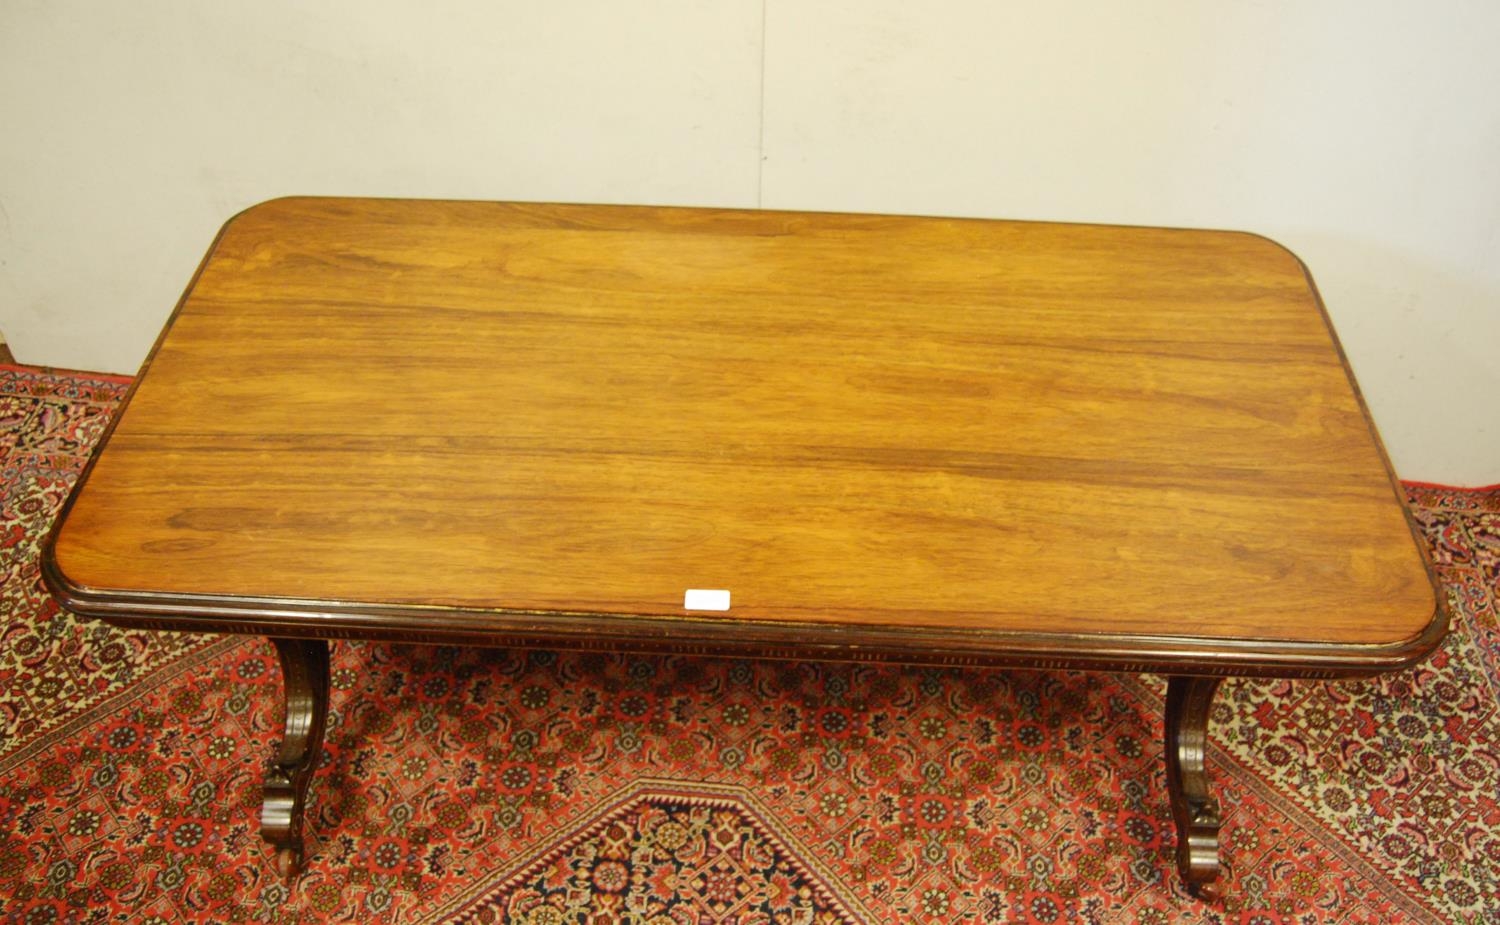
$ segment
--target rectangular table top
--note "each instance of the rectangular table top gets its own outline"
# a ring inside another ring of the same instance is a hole
[[[1442,634],[1444,617],[1389,468],[1304,266],[1277,243],[1245,233],[976,220],[699,209],[300,198],[265,202],[230,220],[212,247],[46,550],[47,579],[72,609],[144,625],[332,635],[654,639],[687,647],[730,643],[1000,658],[1311,674],[1391,668],[1425,654]]]

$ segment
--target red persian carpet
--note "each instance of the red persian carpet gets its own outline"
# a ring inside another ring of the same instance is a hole
[[[292,885],[281,880],[258,833],[259,786],[280,732],[280,670],[265,640],[128,632],[61,613],[38,584],[37,546],[126,387],[119,379],[0,366],[0,553],[5,625],[0,640],[0,919],[17,922],[321,922],[727,925],[758,923],[1279,923],[1500,922],[1500,491],[1406,488],[1454,607],[1452,634],[1434,657],[1408,672],[1357,682],[1227,681],[1211,722],[1210,770],[1224,808],[1228,898],[1206,906],[1178,886],[1160,743],[1165,682],[1149,677],[399,646],[337,642],[325,762],[312,787],[306,872]]]

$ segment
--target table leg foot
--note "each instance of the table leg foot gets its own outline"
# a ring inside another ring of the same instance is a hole
[[[1189,891],[1203,900],[1214,901],[1222,897],[1223,889],[1220,882],[1219,835],[1221,821],[1218,801],[1212,796],[1205,765],[1208,720],[1213,698],[1221,679],[1215,678],[1173,676],[1169,678],[1166,706],[1165,737],[1168,787],[1177,840],[1176,858],[1180,874]]]
[[[301,849],[283,848],[276,852],[275,859],[277,873],[283,880],[292,881],[300,872],[303,858]]]
[[[321,753],[329,696],[329,646],[325,640],[299,640],[272,638],[281,661],[286,705],[285,733],[276,762],[268,772],[263,791],[261,834],[277,851],[276,860],[278,871],[285,879],[293,878],[300,870],[303,858],[303,825],[306,794]]]

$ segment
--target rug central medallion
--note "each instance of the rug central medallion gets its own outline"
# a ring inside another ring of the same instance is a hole
[[[619,791],[570,829],[560,832],[518,861],[482,894],[464,906],[456,922],[544,925],[578,922],[617,922],[629,925],[749,925],[753,923],[805,923],[809,925],[866,925],[876,920],[853,898],[830,885],[836,883],[744,788],[704,783],[642,779]]]

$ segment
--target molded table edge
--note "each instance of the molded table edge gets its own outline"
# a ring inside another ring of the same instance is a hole
[[[1298,641],[1137,635],[916,629],[890,625],[864,625],[580,611],[534,611],[268,598],[189,595],[85,588],[68,579],[55,561],[56,528],[44,543],[41,573],[47,587],[68,611],[128,628],[330,639],[359,639],[435,644],[471,644],[498,647],[518,646],[847,661],[881,661],[914,664],[1151,672],[1197,675],[1326,678],[1368,675],[1405,668],[1425,658],[1444,638],[1450,615],[1439,596],[1430,622],[1414,637],[1385,645],[1340,645]]]

